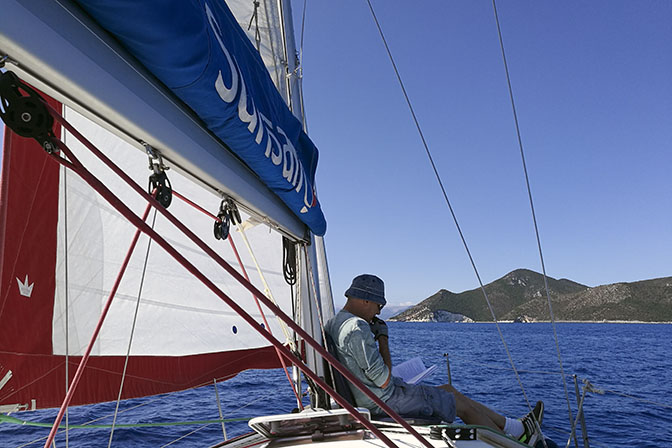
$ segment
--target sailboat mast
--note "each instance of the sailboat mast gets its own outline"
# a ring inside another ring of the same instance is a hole
[[[282,30],[287,70],[288,104],[293,113],[302,123],[305,131],[307,131],[306,119],[303,105],[302,77],[300,73],[300,63],[296,46],[291,5],[291,1],[278,0],[280,7]],[[315,254],[315,264],[314,268],[317,277],[316,281],[323,315],[329,316],[334,314],[333,305],[333,300],[327,263],[325,246],[323,238],[313,235],[311,249]]]
[[[311,234],[311,244],[307,247],[305,261],[307,270],[303,287],[299,293],[303,293],[308,303],[304,303],[306,312],[301,314],[307,318],[302,326],[317,340],[321,340],[321,320],[329,319],[334,314],[333,303],[323,238]],[[295,39],[291,1],[278,0],[278,9],[280,16],[280,27],[283,44],[285,65],[286,69],[285,78],[287,89],[286,101],[292,112],[301,122],[305,132],[306,128],[305,112],[302,106],[302,79],[300,75],[300,65]],[[323,364],[320,358],[311,347],[307,347],[306,356],[306,362],[319,376],[324,377]],[[298,383],[300,379],[300,372],[295,367],[294,372],[294,380]],[[315,300],[309,300],[316,294]],[[320,309],[316,309],[315,302]]]

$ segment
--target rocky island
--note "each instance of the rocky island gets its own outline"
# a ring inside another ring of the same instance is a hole
[[[568,280],[547,277],[555,321],[617,321],[672,322],[672,277],[668,277],[629,283],[620,283],[591,287]],[[498,320],[523,322],[550,321],[548,305],[543,276],[536,272],[525,269],[518,269],[484,286]],[[456,322],[493,321],[481,288],[456,293],[444,289],[389,319],[393,321]]]

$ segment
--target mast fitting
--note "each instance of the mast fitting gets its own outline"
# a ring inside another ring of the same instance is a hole
[[[231,198],[224,198],[220,205],[220,209],[215,222],[213,232],[216,239],[221,240],[225,240],[228,238],[231,224],[241,224],[242,222],[241,216],[235,203]]]
[[[150,145],[144,142],[142,142],[149,159],[149,169],[153,171],[153,173],[149,178],[149,185],[148,189],[150,194],[156,189],[156,199],[164,208],[168,208],[172,201],[172,187],[165,171],[166,171],[170,168],[164,165],[161,154]]]

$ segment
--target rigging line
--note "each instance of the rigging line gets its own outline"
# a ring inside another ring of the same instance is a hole
[[[628,398],[644,403],[651,404],[665,408],[672,409],[672,405],[662,403],[651,400],[645,399],[632,395],[612,390],[606,389],[601,389],[602,392],[616,395]]]
[[[321,306],[322,300],[321,296],[318,304],[318,295],[313,273],[312,264],[308,255],[308,249],[306,245],[304,245],[304,256],[306,260],[307,269],[308,269],[310,283],[314,299],[315,305],[317,309],[318,317],[320,328],[321,335],[323,339],[322,342],[326,347],[326,340],[325,326]],[[335,378],[333,366],[327,362],[331,378]]]
[[[54,118],[76,137],[85,147],[141,197],[161,212],[172,224],[230,274],[245,288],[256,295],[259,300],[305,340],[311,346],[337,368],[345,377],[395,421],[404,428],[424,446],[431,448],[431,444],[384,402],[372,392],[344,366],[296,323],[289,318],[286,313],[269,299],[255,286],[246,280],[224,259],[170,212],[164,208],[141,187],[124,171],[116,165],[101,151],[81,134],[52,107],[46,103],[47,108]],[[283,355],[292,360],[304,374],[312,379],[364,426],[389,447],[397,447],[390,439],[329,386],[298,357],[269,333],[260,330],[254,318],[225,293],[172,245],[142,220],[120,199],[116,196],[97,178],[81,164],[67,146],[57,139],[55,143],[60,150],[77,165],[79,175],[115,209],[138,229],[152,237],[172,258],[186,269],[233,310],[267,341],[282,351]],[[51,154],[52,158],[59,163],[64,163],[59,155]]]
[[[511,367],[506,367],[474,361],[465,356],[453,355],[451,353],[451,360],[455,359],[459,359],[463,362],[468,363],[495,370],[502,370],[511,371]],[[539,374],[557,376],[562,374],[558,371],[548,371],[534,370],[518,369],[518,372],[523,373]]]
[[[576,435],[576,429],[581,417],[583,414],[583,409],[584,401],[588,392],[592,390],[587,382],[584,387],[578,404],[577,415],[571,426],[571,432],[566,443],[565,448],[569,448],[573,438],[578,446]]]
[[[498,332],[517,380],[522,391],[525,400],[529,409],[533,410],[507,344],[502,332],[493,308],[465,238],[437,168],[412,105],[404,84],[385,37],[370,0],[366,0],[396,75],[415,125],[423,144],[425,151],[433,170],[462,242],[476,276]]]
[[[283,0],[277,0],[277,4],[280,22],[280,27],[282,43],[282,53],[284,57],[283,66],[284,64],[284,72],[283,72],[287,93],[286,100],[290,111],[294,112],[293,107],[291,84],[291,73],[289,70],[289,55],[287,45],[287,36],[286,23],[284,15],[285,11],[284,10]],[[296,54],[292,56],[296,58]]]
[[[552,426],[545,424],[544,427],[551,431],[558,433],[560,435],[571,435],[571,432],[564,429],[553,426]],[[601,447],[610,448],[609,445],[604,444],[594,440],[595,439],[590,439],[590,444],[593,445]]]
[[[290,384],[290,386],[297,400],[297,404],[300,409],[303,410],[302,402],[288,371],[286,361],[278,349],[276,347],[276,353],[282,366],[282,368]],[[238,261],[245,278],[248,282],[250,281],[249,276],[240,257],[237,249],[231,235],[229,235],[228,239]],[[260,275],[270,297],[273,300],[272,296],[261,271],[254,256],[243,231],[242,234]],[[256,296],[253,294],[253,298],[258,308],[265,325],[268,332],[271,333],[271,329],[264,312]],[[293,345],[288,333],[284,332],[288,343],[291,347]],[[285,327],[281,324],[281,328],[285,331]],[[295,345],[292,349],[295,350]]]
[[[254,0],[252,1],[254,8],[254,10],[247,28],[248,32],[250,30],[253,22],[255,23],[255,38],[257,50],[261,55],[261,46],[260,48],[261,38],[258,20],[258,13],[259,1]]]
[[[18,243],[19,249],[12,264],[11,272],[15,272],[18,264],[19,258],[25,237],[27,232],[22,231]],[[13,288],[9,287],[6,290],[4,297],[2,297],[0,309],[0,318],[3,314],[5,305],[8,301],[7,299]],[[39,189],[36,188],[32,198],[28,201],[29,203],[26,208],[32,212],[35,208],[35,203],[37,200]],[[48,158],[43,160],[43,163],[39,174],[37,177],[38,181],[44,177],[44,172],[48,164]],[[6,132],[10,132],[10,128],[6,128]],[[3,262],[6,266],[7,262]],[[5,154],[3,158],[7,157]],[[8,161],[2,163],[9,163]],[[10,151],[12,146],[10,145]]]
[[[189,390],[197,389],[195,387],[181,391],[177,391],[161,395],[154,399],[136,405],[123,410],[118,413],[121,414],[153,403],[169,397],[172,395]],[[268,397],[265,396],[261,396],[223,415],[223,417],[228,417],[239,411],[248,407]],[[109,417],[113,414],[108,414],[85,423],[80,426],[94,428],[99,426],[104,427],[109,427],[109,425],[91,425],[91,424]],[[248,420],[251,418],[244,417],[236,418],[225,419],[225,421],[230,422]],[[191,423],[193,422],[178,422],[177,424],[184,424]],[[128,428],[128,425],[116,425],[119,427],[123,426]],[[199,421],[194,422],[194,424],[202,423],[204,422]],[[220,421],[214,421],[214,423],[218,423]],[[197,387],[204,387],[202,385]],[[162,425],[164,423],[158,423]]]
[[[302,11],[301,33],[300,36],[300,48],[298,57],[299,61],[298,65],[296,69],[298,75],[299,81],[299,99],[301,111],[301,117],[303,124],[303,129],[306,133],[308,128],[305,110],[305,107],[301,81],[303,77],[303,52],[304,44],[305,24],[307,5],[307,0],[304,0]]]
[[[316,306],[321,333],[324,341],[326,341],[326,337],[324,329],[325,326],[321,308],[321,299],[318,303],[318,293],[314,276],[313,270],[312,263],[310,263],[310,259],[307,246],[303,244],[304,251],[304,255],[306,262],[312,294]]]
[[[126,375],[128,363],[136,325],[139,308],[148,262],[149,255],[152,243],[152,239],[148,237],[147,249],[145,255],[136,304],[132,324],[127,351],[126,353],[119,390],[118,397],[116,403],[108,444],[108,448],[110,448],[112,443],[117,417]],[[154,228],[157,216],[157,212],[155,209],[151,227]],[[155,188],[152,193],[152,197],[156,197],[157,189]]]
[[[305,24],[307,5],[307,0],[304,0],[303,4],[302,13],[301,31],[300,38],[300,43],[299,58],[300,66],[302,66],[303,56],[304,38],[305,28]]]
[[[270,288],[266,282],[264,275],[253,253],[242,227],[240,227],[244,240],[250,253],[263,283],[268,296],[275,304],[275,301],[271,293]],[[220,218],[212,214],[198,204],[174,190],[172,191],[173,195],[204,214],[219,222],[223,221]],[[229,242],[246,279],[250,281],[244,265],[240,257],[236,246],[232,239],[229,237]],[[290,337],[288,330],[283,322],[279,319],[279,323],[293,351],[297,349]],[[260,311],[263,318],[263,312],[260,307]]]
[[[63,166],[63,179],[64,225],[64,271],[65,291],[64,295],[65,303],[65,385],[65,393],[68,394],[69,384],[69,296],[68,292],[69,288],[68,263],[68,222],[67,217],[68,213],[67,192],[67,169]],[[69,446],[69,410],[66,408],[65,419],[65,430],[66,448]]]
[[[203,425],[198,428],[187,433],[168,443],[160,446],[160,448],[164,448],[171,445],[196,433],[209,426],[212,423],[208,423]]]
[[[326,339],[324,318],[323,317],[321,304],[322,302],[321,297],[318,303],[318,293],[313,271],[312,267],[312,263],[310,263],[310,258],[308,253],[308,249],[306,245],[304,245],[304,256],[306,260],[307,269],[308,271],[310,284],[312,291],[312,293],[317,311],[319,324],[321,333],[323,340],[323,344],[326,344]],[[332,379],[333,377],[333,370],[332,372]]]
[[[29,383],[25,384],[17,389],[12,388],[8,390],[9,393],[0,397],[0,401],[4,401],[15,394],[38,382],[60,368],[62,365],[58,364],[52,368],[39,377],[35,378],[31,381]],[[8,353],[6,352],[0,352],[1,353]],[[50,356],[49,354],[44,356]]]
[[[223,417],[219,419],[195,420],[167,422],[154,422],[121,424],[115,425],[121,429],[145,428],[160,427],[204,425],[208,425],[220,423],[226,423],[245,422],[250,420],[255,417],[244,417],[224,419]],[[47,428],[51,427],[51,423],[23,420],[0,413],[0,423],[12,424],[17,425],[43,428]],[[103,429],[112,428],[111,424],[90,425],[88,424],[81,424],[77,425],[72,425],[70,429]],[[32,443],[39,441],[35,439]]]
[[[176,394],[196,389],[207,385],[210,383],[205,383],[186,389],[167,393],[155,396],[153,399],[134,405],[118,412],[119,415],[127,412],[162,400],[170,397]],[[226,417],[231,415],[236,412],[246,408],[261,400],[267,398],[264,396],[260,396],[260,397],[247,403],[241,407],[234,409],[223,416]],[[106,419],[114,415],[112,414],[107,414],[84,423],[83,425],[89,425],[98,421]],[[39,440],[43,440],[47,437],[45,437]]]
[[[572,412],[568,389],[567,381],[564,369],[552,305],[549,288],[541,242],[528,173],[518,118],[505,51],[502,33],[495,0],[492,0],[493,9],[497,28],[502,58],[506,76],[509,94],[522,163],[527,189],[529,201],[535,232],[538,249],[542,270],[546,295],[553,331],[556,349],[568,410],[570,422],[572,422]]]
[[[213,215],[193,201],[173,190],[173,195],[197,210],[214,219],[221,222],[221,219]],[[293,383],[287,369],[287,365],[285,359],[277,349],[276,350],[279,360],[295,395],[297,399],[298,406],[302,409],[302,403],[297,391],[294,388]],[[249,276],[230,234],[228,239],[237,260],[245,278],[249,281]],[[243,231],[243,236],[257,268],[268,293],[271,299],[274,300],[270,292],[270,290],[258,265]],[[253,294],[253,297],[268,331],[270,332],[270,327],[259,302]],[[280,321],[280,325],[292,350],[296,350],[296,347],[290,338],[287,330],[282,321]],[[125,364],[121,387],[123,387],[123,382],[126,370]],[[112,435],[114,431],[113,427],[110,438],[111,445]],[[118,400],[120,400],[121,394],[121,389],[120,391]],[[133,328],[135,328],[135,317],[134,319]],[[154,218],[156,220],[156,209]],[[143,271],[143,282],[144,280],[144,269]],[[136,307],[136,318],[137,316],[137,305]],[[129,342],[129,353],[130,351],[130,340]],[[145,269],[146,265],[147,260],[145,260]],[[147,252],[149,254],[149,245]]]
[[[276,58],[276,53],[274,41],[274,37],[271,33],[271,28],[268,1],[264,0],[264,13],[266,18],[266,22],[267,26],[269,46],[271,55],[271,59],[273,66],[273,70],[275,77],[274,84],[277,86],[278,90],[284,78],[284,74],[281,69],[282,65],[282,57]],[[278,62],[280,62],[280,69],[278,66]],[[263,56],[262,59],[263,62]]]
[[[172,395],[188,390],[192,390],[204,386],[201,385],[181,391],[177,391],[159,395],[152,399],[147,401],[130,407],[119,412],[120,414],[145,406],[169,397]],[[101,420],[103,420],[113,415],[114,414],[108,414],[89,421],[81,425],[76,425],[88,428],[109,427],[109,425],[91,425],[91,424]],[[227,414],[225,414],[225,417],[231,415],[236,412],[246,408],[259,401],[266,398],[265,396],[260,396],[260,397],[238,408],[233,410]],[[26,443],[17,447],[18,448],[24,448],[35,443],[45,440],[48,436],[45,436]],[[226,419],[232,421],[238,421],[238,419]],[[203,422],[194,422],[195,425]],[[126,426],[128,425],[117,425],[119,427]],[[29,425],[34,426],[32,421]],[[159,425],[163,425],[160,422]]]
[[[225,441],[227,441],[228,437],[227,435],[225,422],[223,420],[223,415],[220,397],[216,378],[214,378],[213,381],[214,388],[216,396],[218,411],[220,418],[220,420],[222,420],[221,424],[224,440]]]
[[[102,312],[85,353],[81,360],[69,391],[64,399],[58,414],[45,444],[45,448],[49,446],[54,439],[63,415],[69,404],[75,391],[91,353],[94,344],[99,334],[106,316],[109,310],[124,273],[130,261],[131,256],[139,238],[141,231],[138,227],[135,233],[127,254],[123,262],[119,272]],[[151,209],[152,204],[148,203],[141,221],[145,221]],[[65,145],[58,140],[57,146],[62,150]],[[77,168],[81,168],[80,164]]]
[[[303,406],[299,391],[297,391],[289,373],[286,362],[280,351],[276,349],[277,354],[283,370],[290,384],[290,386],[296,398],[299,409],[303,411]],[[270,292],[270,289],[267,284],[250,246],[242,227],[237,224],[240,229],[243,236],[244,240],[257,268],[259,274],[263,281],[270,299],[275,302]],[[247,281],[250,281],[248,274],[240,257],[231,235],[229,235],[229,241],[241,268]],[[257,297],[253,294],[253,298],[258,308],[264,322],[266,326],[266,330],[271,334],[271,329],[266,318],[265,314]],[[296,350],[296,346],[290,336],[288,331],[283,324],[283,322],[278,320],[288,343],[294,352]]]
[[[253,251],[250,243],[248,239],[243,225],[236,223],[236,228],[240,233],[251,257],[262,282],[264,287],[265,296],[277,306],[277,302],[274,297],[256,257]],[[287,342],[290,344],[290,348],[294,351],[296,351],[296,346],[293,346],[291,335],[285,323],[277,316],[276,317],[285,337]],[[255,295],[255,302],[257,299]]]

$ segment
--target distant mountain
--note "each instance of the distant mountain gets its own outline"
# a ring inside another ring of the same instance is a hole
[[[405,310],[410,307],[407,305],[386,305],[378,316],[380,318],[387,321],[391,317],[397,315]],[[338,307],[335,309],[335,313],[338,313],[342,307]]]
[[[398,306],[388,305],[383,308],[383,309],[378,317],[384,320],[388,320],[391,317],[397,315],[405,310],[410,307],[408,305],[404,306]]]
[[[672,277],[629,283],[619,283],[592,288],[566,279],[557,280],[547,276],[555,320],[599,321],[606,320],[661,322],[672,322]],[[550,320],[543,275],[527,269],[518,269],[484,287],[498,320]],[[460,293],[454,293],[443,289],[421,302],[390,319],[400,321],[492,321],[492,316],[485,300],[482,289],[478,288]]]

